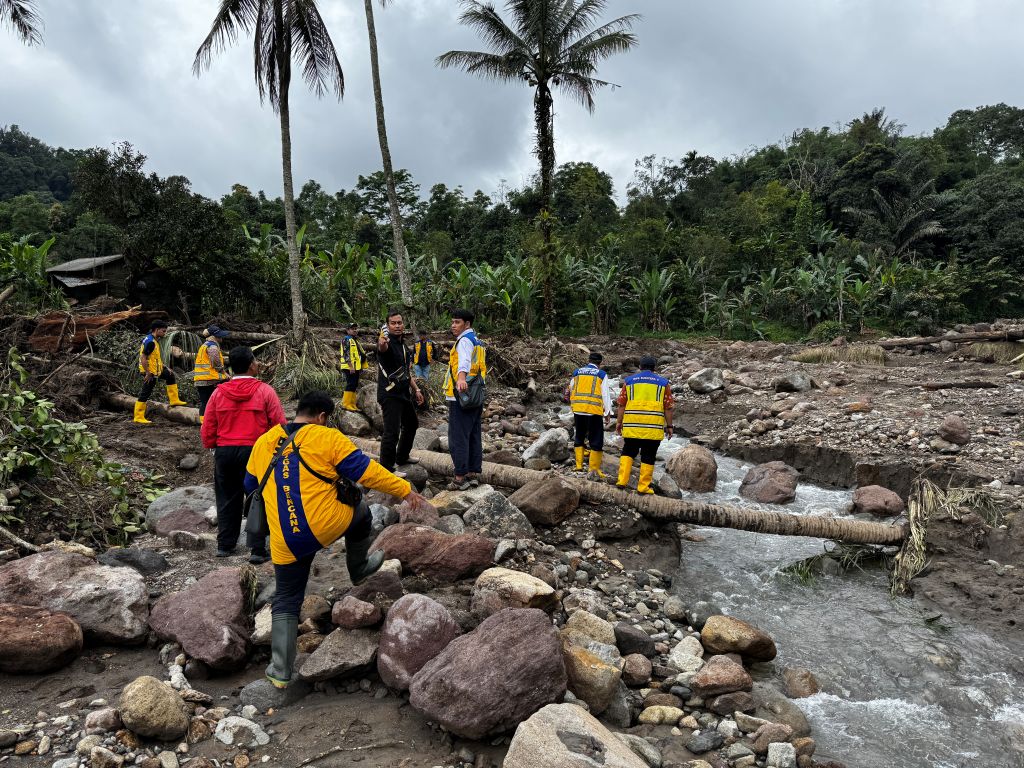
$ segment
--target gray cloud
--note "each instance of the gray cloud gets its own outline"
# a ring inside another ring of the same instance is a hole
[[[556,96],[558,162],[589,160],[613,174],[621,198],[637,157],[650,153],[678,158],[691,149],[721,157],[779,140],[795,129],[840,124],[876,106],[883,106],[912,133],[931,132],[956,109],[1016,99],[1023,68],[1017,39],[1024,24],[1024,6],[1009,0],[715,0],[609,0],[609,16],[640,11],[639,48],[602,64],[600,75],[622,87],[598,93],[595,114]],[[39,0],[46,26],[44,47],[24,48],[7,30],[0,31],[0,124],[17,124],[50,144],[74,147],[101,146],[126,138],[148,155],[152,171],[185,174],[199,192],[218,198],[236,181],[277,196],[280,189],[280,138],[276,116],[259,102],[252,76],[251,41],[243,39],[214,61],[211,70],[198,79],[191,74],[191,60],[214,15],[217,0],[177,0],[174,4],[120,0]],[[425,192],[436,181],[492,193],[502,181],[521,186],[534,171],[530,89],[524,86],[486,82],[457,71],[437,70],[433,57],[450,48],[479,48],[475,34],[457,24],[458,4],[453,0],[401,0],[376,13],[390,141],[396,165],[409,168]],[[292,114],[295,179],[315,178],[328,190],[353,187],[357,175],[380,168],[361,2],[320,0],[344,66],[347,88],[344,100],[317,100],[300,84],[293,85]]]

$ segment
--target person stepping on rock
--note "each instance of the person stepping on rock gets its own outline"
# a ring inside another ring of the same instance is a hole
[[[152,423],[145,417],[148,401],[155,388],[157,380],[164,381],[170,406],[186,406],[185,402],[180,399],[175,376],[170,368],[164,366],[159,341],[166,335],[168,324],[165,320],[154,320],[150,332],[142,341],[138,355],[138,369],[144,378],[134,409],[133,422],[146,425]]]
[[[336,407],[328,393],[316,390],[300,397],[295,420],[283,426],[275,426],[255,443],[247,468],[246,492],[256,492],[263,478],[267,478],[262,493],[270,536],[271,557],[274,564],[276,589],[272,604],[271,661],[265,676],[275,687],[284,688],[292,681],[300,610],[315,555],[343,535],[346,540],[346,562],[351,581],[357,585],[378,570],[384,561],[384,552],[368,553],[373,540],[371,514],[356,483],[404,500],[414,511],[422,510],[428,502],[409,485],[361,452],[341,431],[325,426]]]

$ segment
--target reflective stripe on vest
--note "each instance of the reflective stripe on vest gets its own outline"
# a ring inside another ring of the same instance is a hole
[[[486,345],[478,339],[473,331],[467,331],[463,336],[471,341],[473,345],[473,349],[470,368],[467,378],[482,376],[486,380],[487,369],[486,362]],[[457,378],[459,363],[457,351],[461,337],[450,351],[448,367],[446,373],[444,384],[445,397],[454,397],[454,383]]]
[[[664,409],[664,401],[669,381],[662,377],[646,372],[626,378],[625,385],[627,395],[627,401],[624,411],[622,437],[660,441],[664,439],[666,424]]]
[[[219,345],[215,342],[207,340],[200,347],[196,355],[194,369],[194,382],[211,381],[216,382],[228,379],[226,373],[222,373],[213,367],[210,357],[210,347],[219,349]]]
[[[570,402],[573,413],[597,415],[604,415],[603,385],[606,373],[594,367],[584,367],[574,372],[570,392]]]
[[[157,339],[151,333],[143,339],[139,349],[138,362],[139,372],[144,374],[149,373],[158,376],[163,372],[163,365],[160,345]],[[155,345],[147,360],[145,357],[145,346],[151,342]]]

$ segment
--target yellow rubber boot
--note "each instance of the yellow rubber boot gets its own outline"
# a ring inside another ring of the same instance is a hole
[[[649,495],[654,493],[650,486],[653,477],[654,465],[641,463],[637,492],[640,494]]]
[[[585,448],[581,446],[574,448],[575,458],[575,471],[579,472],[584,470],[584,460]]]
[[[342,406],[344,410],[353,411],[357,411],[359,410],[356,403],[357,393],[353,391],[346,391],[343,393]]]
[[[182,401],[179,396],[178,385],[174,384],[171,384],[166,387],[169,404],[171,406],[185,406],[186,402]]]
[[[202,415],[199,416],[200,425],[202,425],[204,421],[204,416]]]
[[[617,482],[616,481],[616,486],[620,488],[626,488],[628,485],[634,461],[632,458],[623,456],[620,459]]]
[[[134,408],[134,415],[133,422],[141,424],[150,424],[151,422],[145,418],[146,407],[146,402],[142,401],[136,401]]]
[[[589,464],[589,469],[591,473],[595,473],[600,479],[606,479],[607,476],[602,472],[603,451],[590,451]]]

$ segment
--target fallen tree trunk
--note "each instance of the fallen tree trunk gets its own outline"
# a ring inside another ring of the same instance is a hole
[[[851,519],[800,515],[727,505],[678,500],[652,495],[641,495],[606,484],[578,478],[562,478],[579,490],[581,498],[589,503],[624,506],[635,510],[648,519],[658,522],[679,522],[773,534],[822,538],[851,543],[900,545],[906,536],[906,527]],[[550,476],[548,472],[484,462],[481,478],[484,482],[511,488],[519,488],[530,482]],[[454,469],[450,455],[430,451],[416,450],[411,453],[431,475],[454,476]],[[198,409],[185,407],[170,408],[164,404],[150,401],[148,410],[181,423],[199,424]],[[129,411],[134,407],[135,397],[123,394],[104,394],[101,399],[107,406]],[[360,449],[374,456],[379,456],[380,443],[359,438],[350,438]]]
[[[7,301],[8,298],[14,293],[15,289],[15,285],[10,285],[0,293],[0,305]]]
[[[641,495],[606,484],[578,478],[562,478],[580,491],[581,499],[594,504],[618,505],[634,509],[648,519],[658,522],[679,522],[773,534],[822,538],[852,543],[900,545],[906,536],[905,526],[849,519],[799,515],[726,505],[672,499],[651,495]],[[517,488],[549,476],[547,472],[484,462],[480,480],[504,487]],[[429,473],[445,476],[454,475],[452,460],[449,455],[417,449],[411,453]],[[353,437],[353,441],[362,451],[379,456],[379,443]]]
[[[152,414],[156,414],[178,423],[200,425],[198,409],[185,406],[171,407],[166,404],[150,400],[147,404],[147,417]],[[135,396],[119,393],[102,393],[100,397],[101,403],[107,407],[128,411],[132,411],[136,400]]]
[[[967,381],[931,382],[924,383],[920,385],[923,389],[931,391],[946,389],[975,389],[998,388],[999,384],[993,382],[978,380],[971,380]]]
[[[1024,339],[1024,329],[1017,328],[1003,331],[975,332],[926,337],[915,337],[885,340],[874,342],[884,349],[918,346],[946,341],[957,343],[980,341],[1016,341]]]

